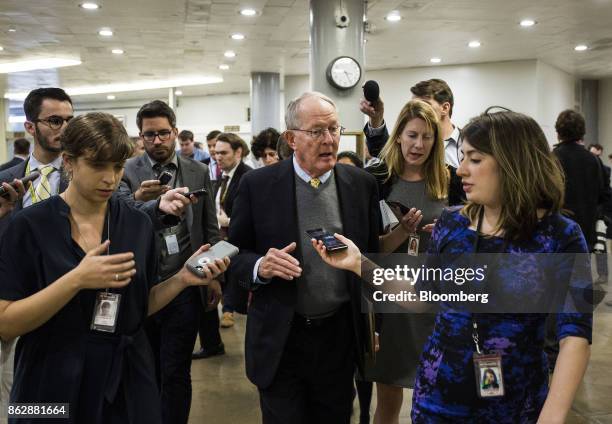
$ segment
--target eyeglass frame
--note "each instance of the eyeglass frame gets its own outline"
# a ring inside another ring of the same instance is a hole
[[[52,115],[46,118],[39,118],[35,119],[31,122],[35,124],[39,122],[43,123],[51,129],[53,130],[57,130],[61,129],[65,122],[67,124],[70,120],[74,118],[74,116],[69,116],[68,118],[64,118],[58,115]],[[52,125],[49,121],[49,119],[54,119],[52,118],[57,118],[58,120],[62,120],[61,125],[57,126]]]
[[[140,137],[145,141],[150,142],[154,142],[156,138],[160,138],[158,139],[163,142],[169,140],[172,134],[175,130],[174,128],[170,130],[153,131],[144,133],[140,132]],[[160,132],[162,131],[169,131],[167,136],[163,137],[162,139]],[[148,136],[154,136],[150,139],[148,139],[146,135],[144,134],[148,134]]]
[[[325,133],[329,133],[331,137],[339,137],[343,135],[346,130],[346,128],[342,126],[338,126],[337,128],[339,132],[337,135],[333,135],[329,128],[309,130],[296,128],[289,129],[289,131],[298,131],[307,133],[311,138],[315,140],[322,140]],[[314,135],[319,132],[321,133],[318,135]]]

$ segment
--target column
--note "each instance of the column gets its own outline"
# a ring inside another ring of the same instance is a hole
[[[585,118],[586,124],[585,145],[600,143],[598,127],[599,122],[598,117],[598,104],[599,80],[582,80],[581,85],[581,112]]]
[[[280,74],[268,72],[253,72],[251,75],[251,132],[254,137],[261,131],[266,128],[271,127],[281,131],[280,118]]]
[[[365,71],[364,32],[365,2],[361,0],[310,0],[310,86],[312,90],[322,92],[334,100],[338,107],[341,124],[349,130],[355,131],[363,129],[364,117],[359,110],[359,101],[362,96],[363,75]],[[360,82],[354,88],[346,90],[339,90],[328,83],[326,75],[327,68],[331,61],[340,56],[349,56],[353,58],[361,65],[362,75]]]

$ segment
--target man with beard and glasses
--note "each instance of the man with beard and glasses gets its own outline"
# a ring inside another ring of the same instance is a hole
[[[128,203],[141,210],[154,209],[161,195],[171,189],[190,191],[204,188],[207,192],[195,203],[186,208],[184,214],[166,227],[156,230],[159,277],[166,279],[179,272],[187,259],[204,243],[214,244],[220,240],[208,166],[193,159],[175,153],[177,133],[175,112],[165,103],[158,100],[142,105],[137,115],[137,125],[144,143],[145,153],[139,157],[129,159],[126,163],[123,178],[119,188],[119,195]],[[146,329],[155,357],[160,388],[162,417],[165,424],[187,424],[191,403],[191,357],[197,335],[202,307],[215,309],[221,294],[219,281],[213,279],[205,292],[201,292],[195,287],[186,289],[161,310],[149,318]],[[162,173],[171,173],[171,179],[163,184],[159,179]]]

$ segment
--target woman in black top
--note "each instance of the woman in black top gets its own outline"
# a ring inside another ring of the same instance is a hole
[[[165,282],[157,282],[157,258],[152,224],[148,216],[112,196],[121,179],[124,162],[132,153],[131,143],[121,123],[109,114],[92,113],[74,118],[62,134],[64,169],[71,179],[66,192],[30,207],[15,215],[0,244],[0,336],[7,341],[21,335],[17,344],[14,382],[10,401],[14,403],[69,403],[69,422],[86,423],[161,423],[161,416],[152,355],[143,328],[145,318],[162,308],[187,286],[206,284],[226,269],[230,259],[218,260],[206,269],[206,277],[200,279],[184,268]],[[112,303],[107,309],[112,318],[99,312],[104,301]],[[209,248],[204,245],[195,255]],[[10,422],[29,422],[26,418]]]

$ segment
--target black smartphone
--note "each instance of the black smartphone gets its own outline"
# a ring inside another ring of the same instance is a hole
[[[170,172],[166,171],[164,171],[159,175],[158,180],[159,180],[161,185],[166,185],[172,180],[173,176]]]
[[[390,207],[395,207],[399,209],[402,215],[402,216],[408,213],[410,209],[406,206],[398,202],[392,201],[388,201],[390,202],[387,202]]]
[[[196,190],[186,193],[182,193],[185,197],[190,198],[192,195],[198,197],[208,194],[207,190],[205,188],[201,188],[201,189]]]
[[[322,241],[327,251],[331,252],[343,250],[349,247],[343,243],[336,238],[335,238],[333,234],[321,228],[317,228],[319,229],[307,230],[306,233],[312,238]]]

